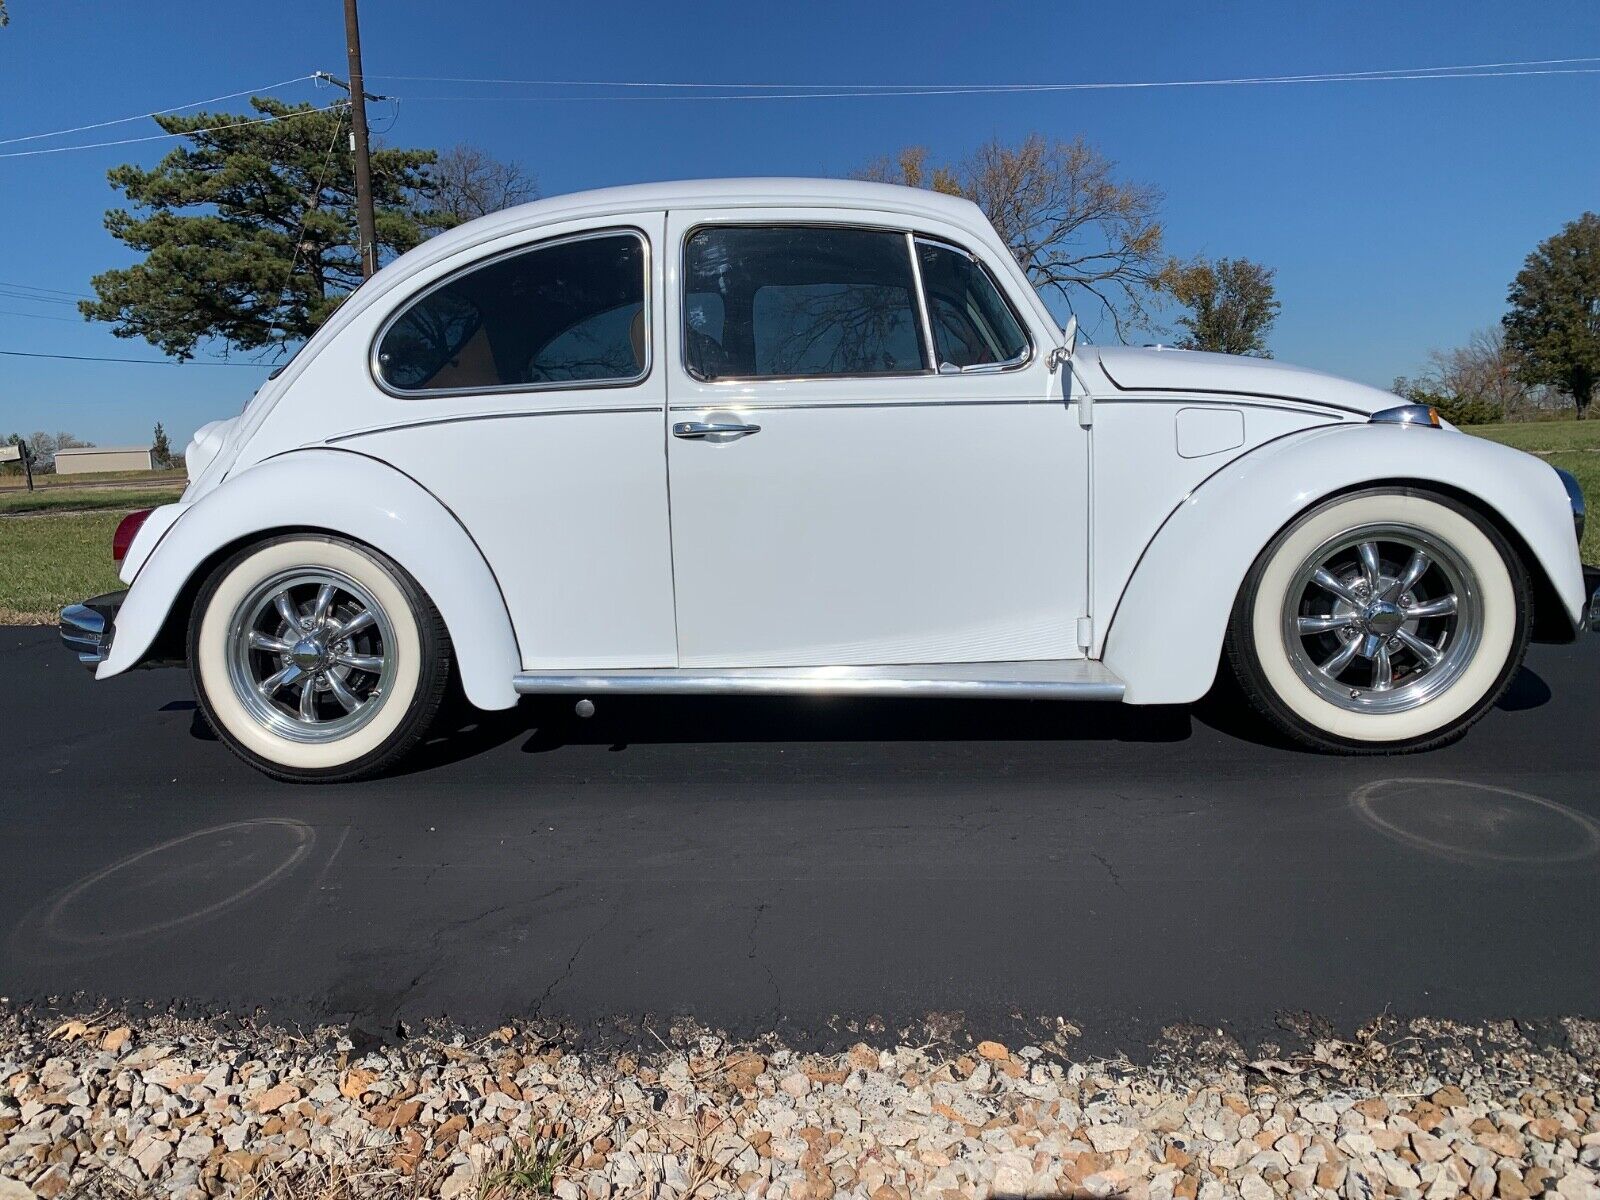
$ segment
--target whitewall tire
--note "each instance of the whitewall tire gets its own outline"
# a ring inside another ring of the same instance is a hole
[[[1504,537],[1483,517],[1451,498],[1412,488],[1382,488],[1339,496],[1304,513],[1280,533],[1256,561],[1236,602],[1228,638],[1228,657],[1249,699],[1278,727],[1303,744],[1329,751],[1387,753],[1434,748],[1457,738],[1499,699],[1521,663],[1529,636],[1531,605],[1525,571]]]
[[[423,737],[439,708],[449,680],[451,645],[437,611],[412,578],[388,557],[351,541],[325,535],[292,533],[242,549],[218,567],[202,586],[189,623],[189,660],[198,702],[220,737],[251,764],[277,778],[305,781],[341,781],[373,775],[392,765]]]

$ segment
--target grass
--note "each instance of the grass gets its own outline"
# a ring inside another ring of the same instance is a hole
[[[1600,452],[1600,419],[1586,420],[1567,419],[1557,420],[1498,423],[1463,427],[1464,431],[1531,452],[1543,454],[1565,452]]]
[[[82,473],[78,474],[34,474],[35,488],[73,487],[88,483],[127,482],[161,482],[182,483],[186,477],[186,470],[182,467],[169,469]],[[26,480],[19,470],[9,469],[0,476],[0,493],[12,490],[26,490]]]
[[[484,1174],[478,1192],[479,1200],[542,1200],[553,1195],[557,1176],[570,1165],[577,1147],[570,1135],[548,1139],[533,1137],[527,1147],[517,1147],[508,1164]]]
[[[182,493],[182,487],[136,489],[110,488],[76,489],[53,487],[30,493],[26,491],[0,491],[0,515],[26,513],[84,511],[154,507],[176,501]]]
[[[24,518],[0,518],[0,624],[53,624],[61,606],[121,587],[111,555],[111,536],[125,511],[99,513],[63,514]]]
[[[1464,427],[1464,432],[1494,440],[1537,455],[1553,465],[1569,471],[1577,477],[1584,492],[1591,515],[1581,549],[1583,560],[1588,563],[1600,563],[1600,420],[1562,420],[1495,424]]]

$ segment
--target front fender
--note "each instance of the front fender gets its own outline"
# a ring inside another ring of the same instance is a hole
[[[468,533],[435,497],[404,473],[365,455],[342,450],[309,449],[278,456],[238,473],[178,513],[152,547],[134,546],[143,557],[116,620],[111,652],[97,670],[97,679],[116,675],[138,664],[148,653],[177,600],[203,564],[221,549],[284,529],[314,529],[349,537],[383,552],[406,569],[433,601],[449,631],[466,696],[481,709],[509,708],[517,701],[512,682],[521,662],[509,615],[494,575]]]
[[[1458,432],[1386,425],[1352,424],[1323,428],[1277,442],[1234,461],[1195,489],[1163,524],[1141,558],[1108,626],[1102,657],[1107,667],[1125,681],[1127,703],[1190,703],[1207,693],[1214,680],[1232,608],[1250,566],[1274,536],[1300,513],[1326,497],[1370,483],[1434,483],[1477,497],[1526,543],[1553,590],[1577,628],[1584,599],[1583,578],[1569,502],[1558,475],[1542,460],[1502,445]]]

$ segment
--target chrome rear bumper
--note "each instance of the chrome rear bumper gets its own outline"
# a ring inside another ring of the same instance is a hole
[[[79,661],[92,671],[108,656],[113,638],[115,617],[127,593],[123,590],[88,599],[81,603],[67,606],[60,612],[60,634],[65,647],[77,655]]]

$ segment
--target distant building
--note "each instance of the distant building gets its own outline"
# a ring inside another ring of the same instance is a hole
[[[55,453],[55,472],[60,475],[104,472],[154,470],[151,447],[98,447],[63,448]]]

